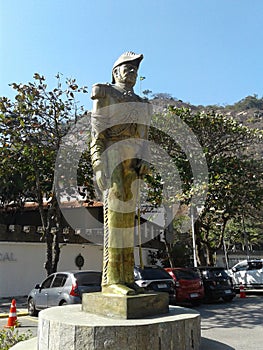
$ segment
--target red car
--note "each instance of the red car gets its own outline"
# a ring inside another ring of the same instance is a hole
[[[192,304],[199,304],[203,300],[204,296],[204,288],[202,280],[198,273],[193,270],[189,268],[175,267],[177,268],[165,268],[165,269],[175,281],[176,295],[176,302],[180,303],[181,302],[189,302]]]

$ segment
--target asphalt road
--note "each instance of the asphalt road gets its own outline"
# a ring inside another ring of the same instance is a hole
[[[231,303],[225,303],[221,302],[214,304],[205,304],[195,309],[201,313],[201,329],[202,341],[201,350],[263,350],[263,293],[255,295],[249,295],[244,299],[240,299],[238,295]]]
[[[221,302],[210,304],[204,304],[193,308],[201,314],[201,329],[202,341],[200,350],[263,350],[263,344],[263,293],[255,295],[249,295],[244,299],[240,299],[238,295],[232,302],[228,303]],[[37,317],[26,316],[22,316],[18,318],[22,325],[18,328],[20,332],[26,332],[27,328],[31,330],[34,336],[37,334],[37,325],[38,321]],[[0,329],[6,324],[7,319],[0,319]]]

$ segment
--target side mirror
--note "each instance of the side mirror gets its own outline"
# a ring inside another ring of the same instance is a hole
[[[36,284],[35,287],[35,289],[41,289],[41,288],[40,284]]]
[[[233,267],[232,270],[232,272],[236,272],[237,271],[235,267]]]

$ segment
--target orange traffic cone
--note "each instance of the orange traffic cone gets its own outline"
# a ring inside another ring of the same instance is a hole
[[[246,295],[244,286],[243,286],[241,282],[240,287],[240,298],[246,298]]]
[[[13,299],[11,305],[8,319],[7,324],[3,327],[8,328],[14,327],[18,325],[16,311],[16,303],[15,299]]]

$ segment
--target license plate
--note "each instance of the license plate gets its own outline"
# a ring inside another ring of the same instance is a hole
[[[197,293],[191,293],[190,296],[191,298],[195,298],[199,296],[199,294]]]
[[[231,290],[225,290],[225,294],[231,294]]]
[[[158,284],[158,288],[167,288],[167,284],[163,283],[162,284]]]

